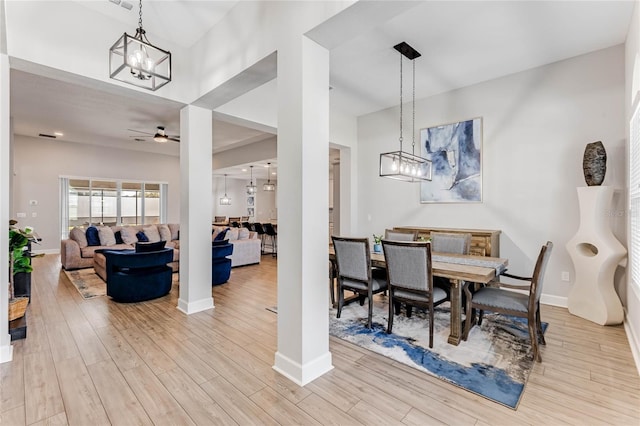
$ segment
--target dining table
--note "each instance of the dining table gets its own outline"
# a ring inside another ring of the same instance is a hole
[[[464,322],[462,318],[462,292],[465,282],[472,283],[488,284],[507,269],[508,259],[494,257],[471,255],[466,255],[432,252],[432,275],[449,279],[450,289],[450,333],[448,339],[448,344],[458,345],[461,341]],[[330,246],[329,251],[329,259],[332,265],[331,270],[330,282],[332,298],[335,293],[334,284],[336,265],[334,248]],[[386,264],[384,254],[373,252],[370,255],[372,267],[386,268]]]

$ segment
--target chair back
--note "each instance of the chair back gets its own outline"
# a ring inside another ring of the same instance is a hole
[[[543,281],[546,269],[551,253],[553,247],[553,243],[549,241],[542,247],[537,260],[532,277],[529,299],[529,309],[535,308],[540,298],[543,285]]]
[[[234,223],[239,223],[241,222],[240,217],[229,217],[228,222],[230,225]],[[233,226],[235,226],[234,224]]]
[[[243,221],[242,223],[242,227],[249,229],[250,231],[254,231],[253,230],[252,224],[247,221]]]
[[[346,278],[352,280],[360,281],[369,284],[371,276],[371,264],[368,238],[349,238],[332,236],[334,246],[338,276],[340,278]]]
[[[443,253],[462,254],[467,255],[470,253],[471,233],[455,233],[433,232],[430,235],[431,239],[432,249],[435,252]]]
[[[385,229],[385,240],[402,241],[417,241],[418,231],[399,230]]]
[[[270,236],[274,236],[277,235],[275,229],[272,224],[267,222],[267,223],[262,224],[263,227],[266,234]]]
[[[221,223],[226,221],[226,216],[214,216],[214,222]]]
[[[265,233],[265,231],[261,223],[257,222],[256,221],[253,225],[255,232],[259,233],[257,234],[260,235],[264,235]]]
[[[249,220],[249,216],[242,216],[240,220],[242,222],[248,222]]]
[[[427,242],[404,242],[388,240],[382,240],[383,248],[387,269],[388,282],[390,286],[415,291],[426,291],[431,292],[433,288],[431,252],[431,244]]]

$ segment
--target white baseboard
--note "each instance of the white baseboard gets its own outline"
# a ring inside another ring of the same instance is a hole
[[[639,374],[640,374],[640,339],[638,333],[634,330],[632,325],[628,322],[626,312],[625,314],[624,327],[630,346],[633,357]]]
[[[13,350],[13,346],[9,343],[8,345],[0,346],[0,364],[3,363],[12,361]]]
[[[188,302],[182,299],[179,299],[177,309],[183,312],[188,315],[214,308],[213,297],[207,298],[192,302]]]
[[[42,250],[33,250],[32,253],[35,254],[59,254],[61,250],[57,249],[44,249]]]
[[[332,364],[332,356],[330,351],[324,354],[310,362],[303,365],[282,354],[281,352],[276,352],[275,357],[275,364],[272,368],[287,378],[300,386],[304,386],[334,368]]]
[[[563,297],[552,295],[542,294],[541,296],[540,303],[548,305],[566,308],[568,308],[568,299],[567,297]]]

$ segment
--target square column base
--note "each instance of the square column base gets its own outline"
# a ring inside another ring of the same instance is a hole
[[[287,378],[300,386],[304,386],[319,377],[326,373],[334,368],[332,364],[332,356],[330,351],[323,355],[304,365],[302,365],[287,357],[280,352],[275,353],[275,363],[273,369]]]

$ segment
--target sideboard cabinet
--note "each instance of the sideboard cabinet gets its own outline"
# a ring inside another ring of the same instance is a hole
[[[422,237],[429,240],[431,232],[462,233],[468,233],[472,235],[471,242],[470,252],[474,255],[494,257],[500,257],[500,230],[467,229],[455,228],[433,228],[425,227],[402,226],[393,228],[397,230],[403,230],[418,231],[418,238]]]

